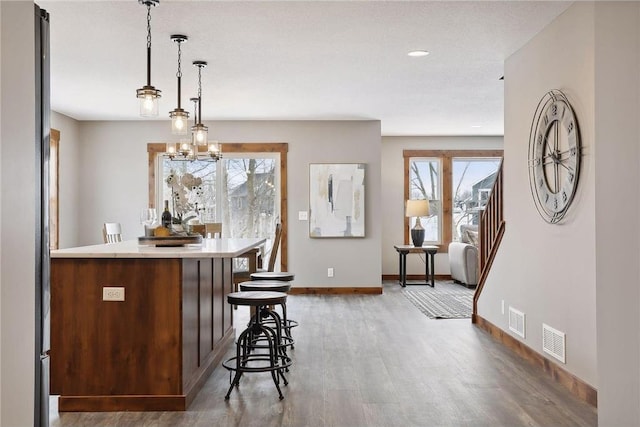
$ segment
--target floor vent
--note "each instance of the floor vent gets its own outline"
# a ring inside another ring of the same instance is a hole
[[[516,334],[525,339],[525,315],[524,313],[513,308],[509,306],[509,329]]]
[[[548,354],[552,356],[563,363],[566,363],[565,358],[565,333],[559,331],[543,323],[543,351]]]

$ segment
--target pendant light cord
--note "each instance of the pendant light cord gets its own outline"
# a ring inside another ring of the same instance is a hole
[[[198,124],[201,124],[201,93],[202,95],[201,86],[201,74],[202,66],[199,66],[198,69]]]
[[[182,75],[181,68],[181,41],[178,41],[178,67],[176,75],[178,82],[177,95],[178,93],[177,108],[181,110],[181,79]]]
[[[147,86],[151,86],[151,15],[150,13],[151,3],[147,3]]]

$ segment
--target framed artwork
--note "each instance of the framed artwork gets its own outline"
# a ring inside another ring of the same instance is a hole
[[[309,225],[309,235],[313,238],[340,238],[365,237],[365,177],[366,163],[349,163],[333,164],[325,163],[323,164],[310,164]]]

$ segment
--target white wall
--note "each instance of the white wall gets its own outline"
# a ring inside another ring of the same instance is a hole
[[[595,4],[595,99],[596,215],[596,306],[598,365],[598,417],[600,426],[640,426],[640,266],[640,196],[639,192],[640,172],[640,3]]]
[[[79,220],[79,192],[81,177],[79,170],[80,166],[80,142],[79,135],[80,129],[79,122],[67,116],[52,111],[51,122],[51,127],[60,131],[59,158],[59,169],[60,173],[59,182],[59,248],[67,248],[77,246],[79,239],[79,231],[76,225]]]
[[[506,231],[478,306],[479,315],[508,332],[508,309],[501,315],[501,300],[526,314],[526,345],[542,354],[542,322],[566,333],[566,369],[593,386],[598,384],[596,360],[596,281],[594,120],[593,3],[578,3],[566,11],[526,45],[505,62],[504,208]],[[538,101],[549,89],[562,89],[572,104],[579,122],[583,150],[581,170],[576,197],[564,221],[557,225],[547,224],[537,213],[530,193],[527,164],[529,130]]]
[[[308,287],[381,286],[381,234],[381,142],[379,121],[222,121],[205,123],[210,129],[210,138],[226,142],[285,142],[289,143],[288,162],[288,201],[289,235],[288,240],[289,270],[296,274],[295,286]],[[77,209],[78,245],[102,243],[101,228],[104,221],[122,222],[124,239],[133,239],[140,235],[139,211],[147,202],[147,160],[146,143],[151,142],[166,142],[170,135],[168,121],[133,121],[129,122],[80,122],[79,145],[81,178]],[[366,237],[361,239],[312,239],[308,237],[308,222],[297,220],[299,211],[308,209],[308,164],[321,162],[350,163],[366,163]],[[327,278],[327,267],[335,268],[335,277]],[[61,170],[61,183],[65,171]]]
[[[638,332],[640,317],[639,265],[640,253],[639,135],[640,100],[640,4],[636,2],[622,3],[580,3],[575,4],[505,63],[505,205],[506,233],[479,304],[479,314],[507,331],[507,315],[500,315],[501,299],[528,314],[525,344],[541,353],[541,323],[545,323],[567,333],[567,362],[564,368],[598,389],[599,425],[640,425],[640,338]],[[548,225],[538,218],[529,191],[525,163],[530,123],[537,100],[550,88],[561,88],[573,103],[580,125],[584,153],[577,197],[565,221],[559,225]]]
[[[382,243],[382,271],[384,275],[398,274],[398,253],[393,249],[393,244],[404,244],[404,165],[403,150],[411,149],[430,150],[464,150],[503,149],[503,136],[487,137],[477,137],[418,136],[406,137],[382,137]],[[407,274],[424,274],[424,262],[417,256],[408,256],[407,261]],[[450,274],[447,253],[440,253],[435,255],[435,274]]]
[[[2,336],[2,276],[0,273],[0,343],[3,343]],[[0,28],[0,99],[2,99],[2,32]],[[2,265],[2,197],[0,197],[0,265]],[[0,102],[0,166],[2,163],[2,102]],[[0,347],[0,384],[2,384],[2,370],[2,356],[1,345]],[[0,387],[0,422],[2,422],[2,387]],[[0,23],[2,23],[2,6],[0,3]],[[0,173],[0,188],[2,188],[2,173]]]
[[[1,1],[0,5],[1,13],[1,95],[2,126],[0,134],[0,187],[1,212],[0,235],[0,251],[2,255],[0,273],[0,349],[1,401],[0,426],[33,426],[35,349],[35,187],[35,132],[34,15],[33,2]]]
[[[0,29],[0,99],[2,99],[2,58],[2,32]],[[2,163],[2,108],[0,103],[0,166]],[[0,325],[0,384],[2,384],[2,339],[1,322]],[[0,323],[2,318],[2,277],[0,273]],[[0,242],[2,239],[2,229],[1,225],[2,221],[2,199],[0,196]],[[2,387],[0,387],[0,423],[2,418]],[[0,244],[0,264],[1,266],[2,254],[2,245]],[[0,3],[0,24],[2,21],[2,7]],[[0,172],[0,190],[2,187],[2,176]]]

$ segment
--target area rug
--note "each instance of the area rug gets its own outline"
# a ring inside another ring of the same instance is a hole
[[[408,285],[402,292],[404,296],[416,306],[419,310],[430,318],[437,319],[471,318],[472,309],[474,290],[452,282],[437,281],[434,288],[427,286],[416,286]]]

